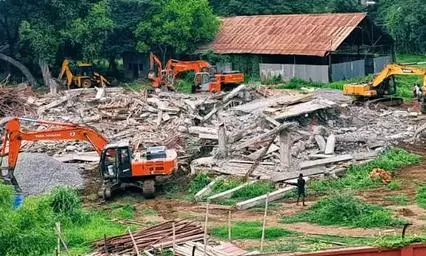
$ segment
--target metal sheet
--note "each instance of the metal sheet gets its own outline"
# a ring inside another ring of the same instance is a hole
[[[234,53],[269,54],[296,55],[324,56],[330,51],[335,51],[340,45],[358,25],[366,17],[366,13],[349,13],[345,14],[312,14],[278,15],[240,16],[222,18],[222,26],[214,42],[207,47],[218,53],[225,54]]]

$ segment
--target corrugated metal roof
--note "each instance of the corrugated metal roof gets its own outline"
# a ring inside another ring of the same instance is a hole
[[[294,55],[324,56],[330,51],[335,51],[340,45],[367,15],[364,13],[346,13],[342,14],[306,14],[282,15],[239,16],[222,18],[223,23],[215,41],[207,47],[211,49],[215,52],[224,54],[229,53],[273,54]]]

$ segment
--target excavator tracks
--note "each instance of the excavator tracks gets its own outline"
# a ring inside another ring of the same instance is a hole
[[[143,192],[143,194],[145,198],[154,198],[155,194],[155,180],[153,179],[148,179],[143,182],[143,188],[142,186]]]

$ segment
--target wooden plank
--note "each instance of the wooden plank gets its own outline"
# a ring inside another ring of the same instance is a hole
[[[228,156],[227,143],[227,138],[226,133],[225,126],[223,123],[219,125],[218,131],[217,134],[218,132],[217,138],[218,136],[218,153],[216,154],[216,158],[225,158]]]
[[[239,85],[239,86],[235,88],[226,95],[224,97],[222,101],[224,102],[222,103],[226,103],[236,96],[241,90],[245,89],[246,85],[244,84],[243,84]]]
[[[285,111],[280,113],[278,113],[273,117],[277,120],[282,120],[288,118],[294,117],[320,110],[330,108],[336,105],[337,104],[333,102],[328,100],[322,99],[320,100],[313,100],[308,102],[302,103],[295,105],[289,106],[283,110]]]
[[[264,98],[252,101],[248,103],[234,107],[233,110],[241,111],[246,113],[257,112],[261,112],[268,108],[280,105],[284,105],[285,106],[307,101],[313,98],[312,97],[311,95],[280,95],[278,96]]]
[[[253,144],[257,142],[262,141],[266,139],[271,136],[281,132],[282,131],[290,127],[292,125],[290,124],[285,123],[263,134],[256,136],[256,137],[241,143],[234,146],[234,150],[240,150]]]
[[[324,159],[315,160],[309,161],[305,161],[301,163],[300,162],[300,167],[303,171],[303,169],[307,169],[313,167],[334,163],[345,161],[349,161],[353,159],[352,155],[347,154],[345,155],[341,155]]]
[[[197,136],[201,139],[217,140],[218,140],[218,135],[213,134],[209,134],[201,133]]]
[[[303,170],[302,171],[284,172],[279,173],[272,177],[271,179],[273,182],[277,182],[290,180],[298,178],[299,174],[302,173],[303,173],[304,177],[307,177],[320,174],[327,172],[327,168],[326,170],[325,166],[318,166],[320,167],[316,167],[312,168]]]
[[[289,132],[285,131],[281,131],[279,136],[280,150],[280,160],[281,170],[286,171],[287,171],[290,166],[291,157],[290,148],[291,141]]]
[[[253,184],[259,180],[252,180],[254,181],[247,182],[240,185],[232,189],[216,194],[209,197],[208,196],[208,200],[223,199],[229,198],[237,191],[249,185]]]
[[[191,128],[190,126],[188,130],[190,134],[202,134],[200,133],[206,134],[210,134],[217,135],[218,133],[218,131],[214,128],[206,127],[196,126],[192,126]]]
[[[247,156],[248,158],[253,160],[257,159],[261,152],[262,152],[263,148],[260,149],[254,152]],[[269,149],[268,148],[267,154],[268,154],[278,151],[280,148],[274,144],[273,143]]]
[[[201,190],[195,194],[195,199],[198,201],[202,200],[203,197],[206,196],[211,193],[213,188],[215,184],[221,180],[225,179],[224,178],[223,176],[218,176],[220,177],[217,177],[211,182]]]
[[[257,197],[244,201],[236,203],[236,207],[240,210],[248,209],[255,206],[265,203],[267,195],[264,195]],[[284,194],[295,188],[293,187],[285,187],[287,188],[280,189],[273,192],[269,193],[269,202],[274,201],[280,199],[284,196]]]

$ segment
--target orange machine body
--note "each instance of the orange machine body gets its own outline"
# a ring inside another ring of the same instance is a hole
[[[112,144],[102,135],[92,128],[87,126],[69,123],[62,123],[21,118],[12,118],[7,121],[0,154],[0,157],[8,156],[8,179],[19,193],[21,190],[14,176],[14,172],[21,146],[22,141],[61,140],[68,140],[85,141],[89,142],[100,156],[100,161],[99,166],[104,180],[113,179],[116,185],[124,181],[129,182],[147,179],[152,179],[159,175],[171,175],[177,168],[177,153],[173,150],[162,150],[163,155],[160,157],[149,159],[145,155],[136,159],[132,159],[132,154],[128,144],[124,143]],[[21,128],[21,121],[26,121],[47,126],[46,130],[38,131],[23,131]],[[111,150],[115,156],[113,163],[114,174],[108,176],[107,159]],[[116,155],[119,151],[122,155]]]

